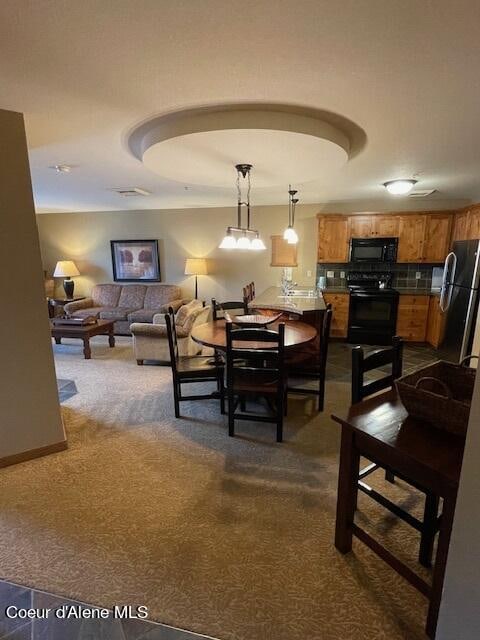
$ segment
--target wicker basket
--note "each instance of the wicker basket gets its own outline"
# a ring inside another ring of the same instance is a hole
[[[396,381],[396,386],[401,399],[407,411],[410,415],[428,422],[435,427],[464,437],[467,429],[476,371],[468,367],[443,361],[439,361],[410,374],[406,375]]]

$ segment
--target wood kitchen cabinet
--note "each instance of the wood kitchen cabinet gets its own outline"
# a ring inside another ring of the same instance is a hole
[[[422,261],[425,234],[427,223],[427,217],[423,215],[410,214],[399,216],[399,240],[397,258],[397,262],[401,263],[418,262]]]
[[[406,341],[424,342],[426,338],[427,324],[429,309],[430,296],[426,295],[400,295],[398,309],[396,333]]]
[[[468,239],[469,225],[469,214],[468,210],[465,210],[456,214],[454,219],[452,235],[452,243],[459,240],[463,240]]]
[[[468,221],[467,235],[468,239],[480,239],[480,207],[476,206],[469,210],[468,214],[469,222]]]
[[[317,258],[318,262],[335,263],[343,263],[348,262],[349,256],[350,224],[350,217],[342,215],[318,215],[318,253]]]
[[[439,263],[443,262],[449,250],[452,222],[452,217],[450,213],[433,213],[426,216],[426,223],[422,257],[420,261],[427,263]]]
[[[444,337],[446,318],[446,314],[442,312],[439,305],[440,299],[438,296],[430,296],[426,332],[426,341],[437,349],[442,342]]]
[[[383,237],[397,237],[399,233],[399,218],[394,215],[355,215],[350,217],[350,238]]]
[[[347,336],[348,326],[349,302],[349,293],[329,293],[323,292],[323,297],[326,304],[332,304],[332,315],[331,328],[330,332],[332,337],[344,338]]]

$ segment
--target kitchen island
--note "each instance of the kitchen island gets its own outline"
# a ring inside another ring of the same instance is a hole
[[[287,317],[298,316],[304,321],[318,326],[319,315],[322,315],[326,309],[326,305],[321,293],[314,289],[301,288],[293,289],[288,296],[282,295],[282,288],[273,286],[267,289],[257,296],[248,304],[249,308],[258,310],[266,313],[270,312],[274,313],[283,312]]]

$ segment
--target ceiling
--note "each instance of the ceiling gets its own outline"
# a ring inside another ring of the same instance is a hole
[[[227,163],[253,161],[244,155],[255,148],[260,163],[274,163],[279,148],[291,149],[298,158],[292,179],[303,203],[353,202],[385,203],[384,181],[399,177],[416,177],[419,189],[437,189],[428,202],[467,202],[480,200],[480,100],[478,26],[480,19],[480,4],[470,0],[403,0],[399,2],[380,0],[247,0],[238,4],[221,0],[81,0],[1,0],[0,5],[0,108],[24,112],[37,211],[89,211],[220,206],[235,202],[235,172],[232,165],[231,197],[225,181]],[[185,109],[246,103],[287,105],[324,111],[351,123],[352,145],[348,160],[332,167],[318,159],[318,175],[312,169],[318,148],[303,159],[304,142],[299,135],[290,144],[247,131],[239,147],[232,137],[217,133],[214,147],[229,150],[222,167],[219,161],[198,171],[202,144],[196,144],[193,159],[190,144],[172,154],[172,167],[162,173],[147,167],[130,149],[129,138],[136,127],[155,117]],[[288,183],[274,191],[255,189],[255,175],[252,171],[252,204],[286,204]],[[150,195],[125,199],[111,189],[137,187],[150,191]],[[58,174],[48,167],[63,163],[74,167],[69,174]],[[390,205],[400,209],[399,198]],[[271,152],[258,153],[262,145]]]

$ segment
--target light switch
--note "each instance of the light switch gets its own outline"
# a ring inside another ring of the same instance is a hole
[[[345,271],[341,271],[340,273],[340,277],[341,279],[345,279]]]
[[[421,272],[417,271],[415,276],[417,280],[421,279]]]
[[[327,278],[334,278],[334,271],[327,271],[326,274]]]
[[[307,277],[311,277],[312,276],[312,272],[311,270],[307,270]]]

